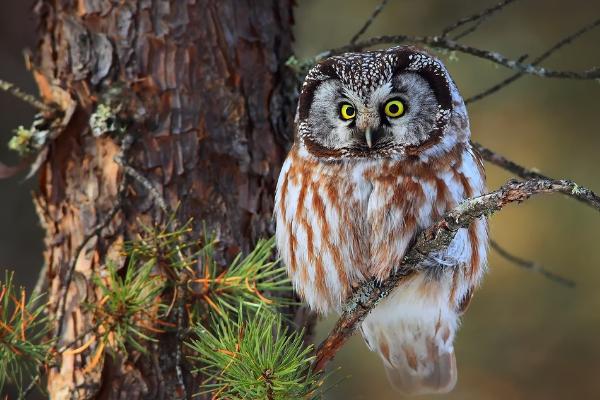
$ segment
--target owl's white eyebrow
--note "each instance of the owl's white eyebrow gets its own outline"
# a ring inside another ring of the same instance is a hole
[[[392,82],[388,81],[373,91],[370,97],[370,103],[373,104],[377,104],[382,102],[387,99],[391,92],[392,94],[393,89]]]
[[[343,95],[348,101],[356,106],[362,105],[364,101],[363,100],[358,94],[349,89],[344,87],[342,90]]]

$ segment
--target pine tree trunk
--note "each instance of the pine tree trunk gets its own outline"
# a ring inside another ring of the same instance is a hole
[[[63,325],[57,330],[59,343],[68,343],[92,326],[91,316],[81,304],[98,301],[98,293],[89,278],[103,268],[107,259],[117,260],[124,268],[121,245],[139,232],[141,223],[151,225],[167,218],[141,183],[128,179],[126,193],[113,218],[95,235],[95,231],[118,202],[119,185],[124,178],[123,169],[113,160],[120,150],[120,140],[111,134],[92,135],[90,117],[100,102],[110,104],[127,124],[127,132],[136,139],[126,156],[130,165],[151,181],[182,222],[193,216],[195,233],[201,232],[204,222],[209,230],[217,231],[220,239],[219,258],[224,262],[240,251],[247,251],[257,239],[273,235],[272,208],[277,173],[291,140],[294,82],[283,63],[291,54],[292,1],[185,0],[40,0],[34,8],[40,19],[39,42],[33,69],[44,100],[68,106],[73,100],[76,107],[66,126],[49,146],[46,160],[40,168],[40,190],[34,197],[45,232],[45,258],[48,268],[50,314],[56,316],[73,258],[78,257],[68,290]],[[79,398],[125,399],[190,398],[196,388],[184,359],[178,361],[175,355],[180,344],[175,334],[164,334],[149,355],[117,360],[107,356],[91,371],[85,369],[96,352],[96,344],[80,354],[61,356],[59,365],[49,372],[48,389],[52,399]],[[91,236],[79,254],[77,250],[87,237]]]

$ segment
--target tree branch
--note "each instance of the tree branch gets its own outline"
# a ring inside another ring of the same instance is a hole
[[[41,111],[48,111],[52,108],[45,104],[34,96],[24,91],[12,83],[4,80],[0,79],[0,89],[12,95],[22,101]]]
[[[443,219],[421,233],[406,254],[401,265],[391,273],[389,277],[382,282],[372,279],[367,280],[361,287],[357,289],[346,303],[342,315],[329,335],[318,347],[313,367],[315,371],[322,371],[326,365],[346,342],[373,308],[381,301],[386,298],[399,283],[408,276],[422,270],[421,264],[430,254],[444,250],[450,243],[459,229],[468,227],[475,220],[483,216],[488,216],[508,205],[515,202],[519,203],[534,195],[542,193],[557,193],[570,194],[580,187],[574,182],[566,180],[552,180],[535,178],[524,181],[510,181],[499,189],[479,197],[466,200],[445,215]],[[600,212],[600,202],[595,208]]]
[[[377,17],[385,7],[389,0],[382,0],[375,8],[370,16],[361,28],[350,40],[350,44],[354,44],[366,31],[372,24]]]
[[[476,142],[471,142],[472,146],[479,152],[483,159],[504,169],[511,172],[524,179],[536,179],[553,180],[553,179],[538,172],[520,165],[491,150]],[[591,190],[585,187],[573,183],[574,185],[571,191],[562,192],[562,193],[579,201],[599,211],[600,211],[600,197]]]
[[[334,55],[368,48],[376,45],[409,43],[427,45],[436,48],[459,52],[490,61],[494,63],[522,73],[547,78],[555,78],[587,80],[600,78],[600,69],[597,67],[582,72],[553,70],[535,66],[535,65],[522,63],[517,60],[510,59],[497,52],[485,50],[462,44],[456,41],[440,36],[422,36],[400,35],[384,35],[371,38],[354,44],[350,44],[319,54],[314,61],[316,62]]]
[[[460,34],[455,37],[455,41],[456,40],[463,37],[472,32],[486,19],[490,17],[495,13],[502,10],[508,5],[516,1],[517,0],[505,0],[493,6],[483,10],[477,13],[460,19],[442,30],[442,37],[447,37],[450,33],[454,31],[460,27],[471,22],[475,22],[475,29],[469,29]]]
[[[548,279],[565,286],[570,287],[575,287],[575,282],[567,278],[558,275],[548,270],[538,263],[534,261],[527,260],[513,254],[501,246],[494,240],[490,240],[490,247],[498,253],[503,258],[516,266],[534,271],[539,273]]]
[[[536,66],[549,57],[559,49],[571,43],[596,27],[600,25],[600,19],[596,19],[596,20],[573,33],[563,38],[556,43],[535,59],[530,64]],[[494,85],[480,93],[464,100],[466,105],[482,99],[498,91],[524,76],[525,74],[521,72],[518,72],[513,75]]]

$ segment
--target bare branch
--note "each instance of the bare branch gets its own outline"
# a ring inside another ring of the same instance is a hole
[[[577,31],[565,37],[556,43],[535,59],[531,64],[536,66],[549,57],[559,49],[571,43],[596,27],[600,25],[600,19],[598,19],[583,27]],[[525,75],[523,72],[518,72],[513,75],[496,84],[480,93],[464,100],[466,105],[482,99],[502,89]]]
[[[488,216],[508,205],[515,202],[519,203],[534,195],[542,193],[570,193],[580,187],[572,181],[562,180],[531,179],[526,181],[511,181],[496,191],[474,198],[466,200],[445,215],[443,219],[421,233],[406,254],[401,265],[383,282],[378,282],[374,279],[367,280],[361,287],[357,289],[346,303],[342,315],[329,335],[318,347],[313,367],[315,371],[322,371],[329,362],[355,331],[370,311],[382,300],[388,296],[401,280],[414,273],[422,270],[421,263],[432,253],[444,250],[450,243],[459,229],[468,227],[470,223],[483,216]],[[600,211],[600,202],[596,208]]]
[[[377,17],[387,4],[389,0],[382,0],[380,4],[377,5],[370,16],[361,28],[350,40],[350,44],[354,44],[366,31],[372,24]]]
[[[49,264],[45,263],[44,264],[38,275],[32,294],[33,297],[37,297],[41,295],[47,290],[48,284],[48,276],[47,278],[48,270],[48,265]]]
[[[7,92],[20,100],[25,102],[35,108],[41,111],[49,111],[51,108],[38,99],[33,95],[27,93],[15,85],[7,81],[0,79],[0,89]]]
[[[552,180],[552,178],[544,175],[537,171],[522,166],[487,148],[476,142],[471,142],[472,146],[479,152],[483,159],[504,169],[511,172],[524,179],[539,179]],[[562,192],[562,193],[579,201],[597,210],[600,210],[600,197],[591,190],[582,186],[575,185],[570,192]]]
[[[500,245],[495,240],[490,240],[490,247],[497,252],[500,256],[516,266],[530,270],[539,273],[548,279],[565,286],[570,287],[575,287],[575,283],[574,281],[556,274],[548,270],[538,263],[534,261],[524,259],[511,253]]]
[[[314,61],[318,61],[333,55],[368,48],[376,45],[409,43],[426,45],[436,48],[459,52],[490,61],[494,63],[519,72],[540,77],[549,78],[578,79],[583,80],[596,79],[600,78],[600,68],[596,67],[582,72],[553,70],[540,67],[530,64],[526,64],[506,57],[499,53],[477,48],[459,43],[453,40],[438,36],[385,35],[384,35],[362,41],[354,44],[350,44],[331,50],[325,52],[318,55]]]
[[[471,22],[475,22],[474,29],[465,31],[455,37],[455,40],[465,36],[475,30],[483,21],[491,16],[495,13],[503,9],[508,5],[516,1],[517,0],[505,0],[493,6],[483,10],[477,13],[460,19],[442,30],[442,37],[447,37],[450,33],[454,31],[458,28],[462,26]]]

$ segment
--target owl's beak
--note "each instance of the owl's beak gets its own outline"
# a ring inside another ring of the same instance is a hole
[[[368,127],[365,132],[365,136],[366,142],[369,148],[372,148],[372,131],[370,127]]]

